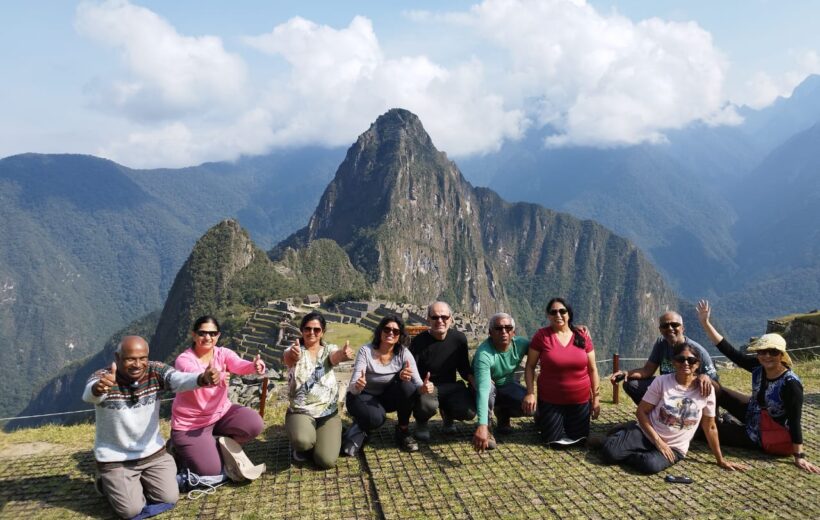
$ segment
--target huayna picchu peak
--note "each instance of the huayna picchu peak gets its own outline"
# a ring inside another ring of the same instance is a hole
[[[306,227],[291,235],[271,252],[276,259],[288,248],[299,249],[319,238],[334,240],[347,252],[353,265],[364,273],[376,293],[421,303],[443,298],[462,310],[489,315],[498,310],[512,311],[530,333],[542,322],[543,306],[552,295],[563,295],[575,304],[578,317],[591,327],[598,340],[611,351],[654,335],[652,324],[661,311],[675,304],[675,294],[637,248],[600,225],[528,203],[507,203],[489,189],[473,188],[446,154],[437,150],[418,117],[406,110],[394,109],[379,117],[349,150]]]

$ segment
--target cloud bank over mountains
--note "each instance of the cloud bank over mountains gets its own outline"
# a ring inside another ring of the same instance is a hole
[[[81,3],[76,12],[75,27],[80,34],[116,52],[123,68],[115,77],[88,83],[88,102],[92,107],[128,121],[131,131],[100,146],[99,154],[134,167],[180,166],[267,152],[270,148],[316,144],[339,146],[350,144],[368,123],[391,107],[404,107],[420,116],[438,147],[457,157],[495,151],[507,140],[519,139],[529,128],[551,128],[545,146],[589,145],[605,147],[664,141],[664,132],[697,121],[727,125],[740,121],[727,101],[724,85],[728,64],[709,33],[693,22],[669,22],[654,17],[636,23],[617,13],[600,13],[582,0],[488,0],[459,12],[406,12],[405,23],[454,41],[478,42],[465,54],[419,46],[419,53],[389,52],[370,18],[356,15],[346,27],[330,27],[296,16],[263,34],[240,35],[229,41],[213,35],[186,35],[151,10],[123,0]],[[773,80],[758,79],[764,89],[777,90]]]

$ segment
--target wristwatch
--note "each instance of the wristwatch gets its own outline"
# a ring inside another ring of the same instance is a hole
[[[793,455],[795,459],[804,459],[806,458],[806,454],[804,452],[800,452],[798,453],[794,453]]]

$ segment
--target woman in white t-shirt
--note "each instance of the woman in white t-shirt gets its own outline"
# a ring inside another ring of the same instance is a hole
[[[701,362],[699,350],[686,343],[673,347],[673,361],[675,373],[658,376],[649,387],[637,409],[637,423],[633,422],[608,437],[604,442],[602,449],[604,461],[611,464],[618,463],[629,466],[645,474],[655,474],[684,459],[699,422],[702,426],[708,443],[720,467],[730,471],[748,469],[743,465],[727,461],[721,453],[715,420],[716,402],[713,388],[707,397],[702,396],[697,381],[697,369]]]

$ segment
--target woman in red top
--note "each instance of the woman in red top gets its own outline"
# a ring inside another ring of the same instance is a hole
[[[548,443],[558,442],[565,444],[581,441],[589,435],[590,417],[597,418],[600,412],[599,378],[595,361],[594,346],[589,335],[573,325],[573,311],[563,298],[553,298],[545,308],[550,325],[539,330],[531,340],[525,371],[527,393],[523,405],[528,414],[534,412],[536,408],[534,385],[536,367],[540,362],[540,373],[538,379],[537,415],[536,422],[543,440]]]

